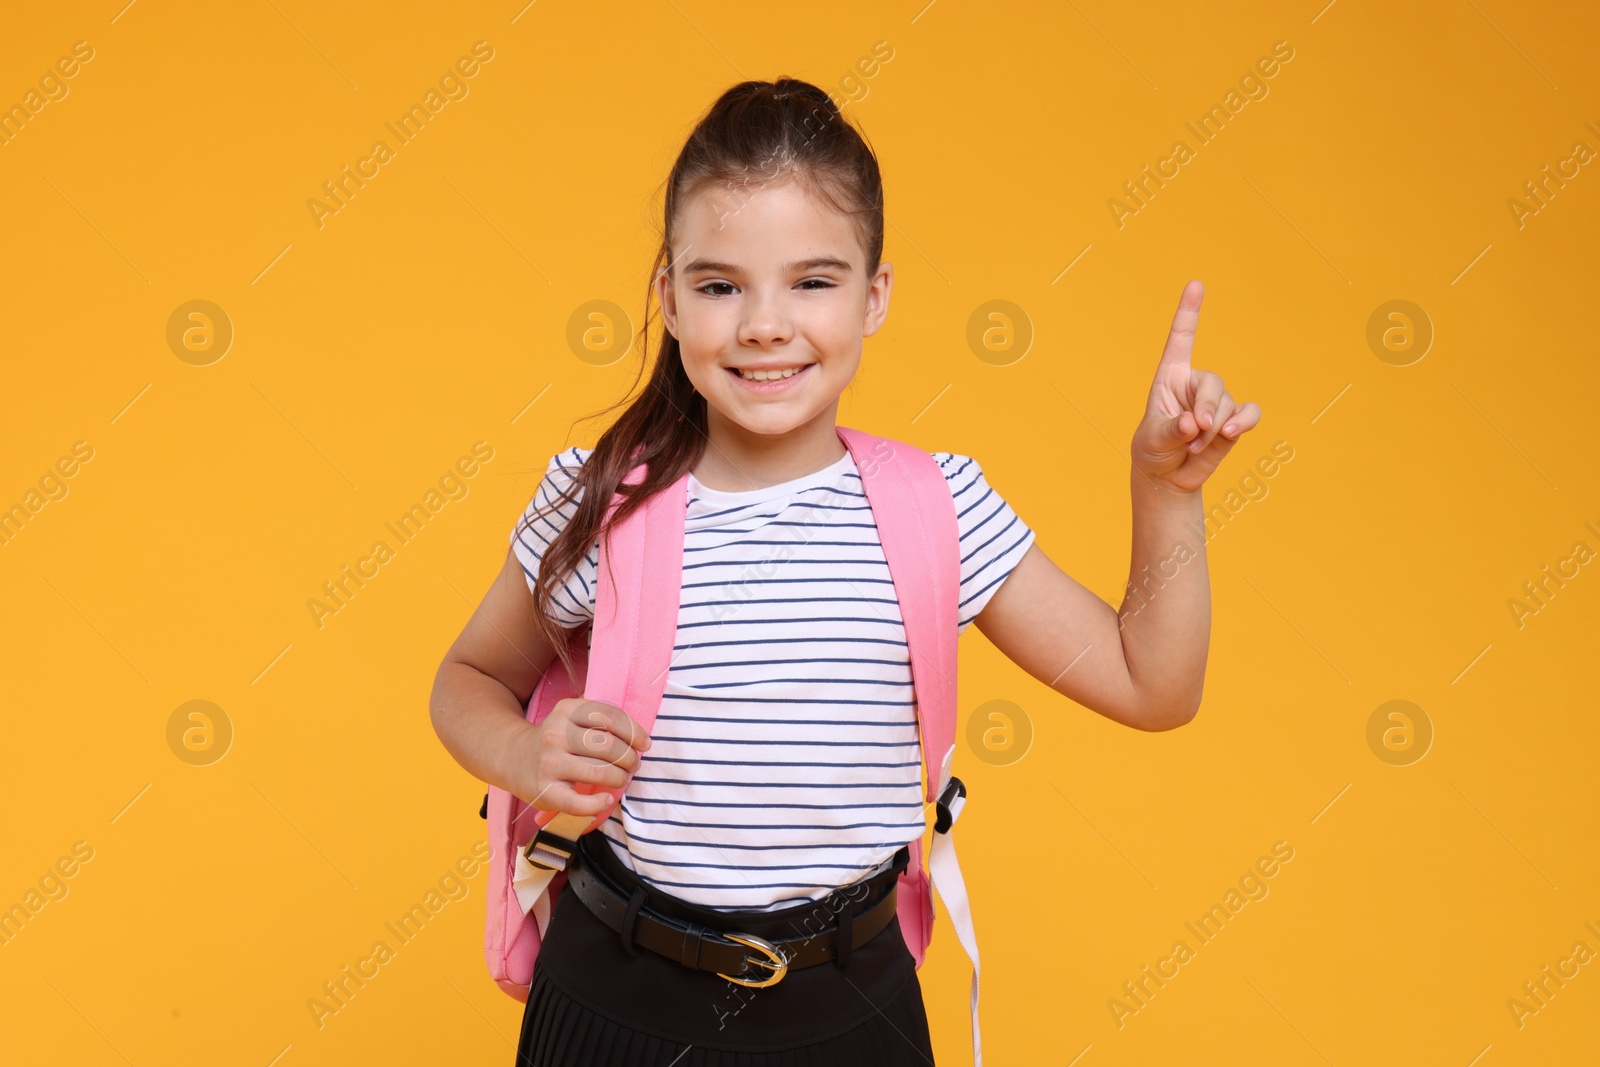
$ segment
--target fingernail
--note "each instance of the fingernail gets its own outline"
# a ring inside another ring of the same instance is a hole
[[[1223,428],[1222,432],[1230,436],[1235,433],[1237,428],[1234,424],[1229,424]]]

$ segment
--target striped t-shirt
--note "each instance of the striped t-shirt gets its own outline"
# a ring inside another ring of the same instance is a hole
[[[925,831],[920,752],[909,655],[895,590],[857,468],[849,452],[824,469],[780,484],[742,493],[713,490],[688,475],[682,590],[673,656],[648,750],[616,809],[600,828],[624,864],[665,893],[713,909],[770,910],[814,900],[865,875]],[[960,536],[959,631],[966,630],[1033,542],[1034,533],[989,485],[971,457],[937,452],[955,502]],[[555,456],[511,539],[531,586],[544,551],[576,509],[576,501],[538,519],[593,450],[575,447]],[[598,577],[598,539],[552,601],[551,618],[566,628],[592,622]]]

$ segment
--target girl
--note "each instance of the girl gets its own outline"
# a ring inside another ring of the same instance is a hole
[[[894,272],[882,255],[883,191],[875,155],[822,89],[784,77],[731,87],[695,127],[669,175],[654,289],[665,329],[647,387],[593,446],[556,454],[512,537],[503,570],[441,665],[430,704],[443,745],[470,772],[540,808],[608,819],[581,839],[574,867],[611,886],[637,915],[765,936],[873,920],[927,824],[920,791],[921,757],[903,622],[857,467],[835,430],[838,401],[887,313]],[[1260,415],[1257,404],[1236,405],[1217,376],[1188,365],[1202,286],[1185,287],[1132,450],[1133,543],[1129,585],[1143,588],[1116,611],[1056,568],[970,456],[934,452],[956,504],[961,545],[959,630],[974,624],[1022,669],[1078,703],[1137,729],[1164,730],[1189,722],[1198,708],[1210,630],[1200,485]],[[894,918],[841,957],[793,969],[770,989],[741,986],[617,935],[569,885],[556,902],[534,972],[517,1055],[523,1067],[920,1064],[934,1061],[914,962]],[[649,473],[631,505],[688,473],[682,592],[674,654],[652,738],[616,706],[566,699],[537,727],[523,718],[531,691],[573,632],[593,620],[601,520],[637,447]],[[627,785],[621,805],[597,790]]]

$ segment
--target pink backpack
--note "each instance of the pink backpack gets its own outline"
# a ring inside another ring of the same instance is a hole
[[[909,843],[910,862],[898,882],[897,918],[919,970],[932,937],[935,885],[972,965],[971,1004],[975,1067],[981,1067],[978,952],[967,895],[949,832],[965,803],[966,787],[950,773],[955,749],[959,571],[959,537],[954,503],[944,474],[930,454],[907,444],[838,425],[835,430],[854,458],[875,521],[901,609],[910,656],[926,779],[925,802],[936,805],[935,833],[926,865],[920,838]],[[650,732],[664,691],[680,603],[688,473],[646,502],[602,540],[593,637],[593,663],[588,663],[587,628],[575,630],[569,644],[581,689],[573,687],[556,660],[533,691],[526,709],[529,722],[542,722],[559,699],[577,695],[618,706]],[[610,814],[588,817],[532,808],[506,790],[490,785],[485,805],[490,849],[485,951],[490,974],[504,991],[522,1003],[527,1000],[537,955],[577,837],[598,827]],[[646,472],[642,463],[625,475],[624,484],[638,484]],[[615,494],[607,518],[623,500]],[[609,790],[620,798],[627,786]]]

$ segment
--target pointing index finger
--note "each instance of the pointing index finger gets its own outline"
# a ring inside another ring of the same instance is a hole
[[[1190,364],[1198,317],[1198,313],[1204,294],[1204,286],[1198,279],[1189,281],[1183,291],[1161,359],[1161,364]]]

